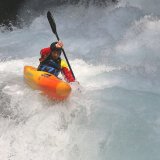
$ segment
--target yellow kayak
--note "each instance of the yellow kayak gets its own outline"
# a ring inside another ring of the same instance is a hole
[[[53,75],[49,73],[42,71],[37,71],[37,68],[30,66],[25,66],[24,69],[24,78],[28,85],[29,84],[32,88],[41,90],[41,91],[47,95],[49,95],[47,96],[56,100],[63,100],[67,98],[70,94],[71,93],[71,89],[70,85],[66,82],[65,82]]]

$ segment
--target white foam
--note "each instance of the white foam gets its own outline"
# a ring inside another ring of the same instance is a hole
[[[23,66],[26,65],[38,66],[39,52],[41,48],[49,46],[55,38],[44,15],[36,18],[30,26],[22,29],[16,29],[12,32],[1,33],[0,46],[0,55],[1,59],[0,66],[0,152],[0,160],[6,160],[11,159],[22,160],[34,159],[43,160],[47,159],[66,160],[78,159],[95,160],[99,159],[120,160],[151,159],[158,159],[159,155],[159,103],[159,82],[159,18],[148,14],[152,5],[156,7],[154,3],[150,6],[144,7],[140,6],[143,1],[128,1],[130,4],[108,9],[103,8],[91,7],[87,9],[82,7],[63,7],[55,13],[58,31],[65,45],[65,50],[77,79],[85,90],[82,94],[74,95],[64,102],[58,103],[51,101],[37,91],[34,91],[23,82]],[[8,55],[11,59],[7,59]]]

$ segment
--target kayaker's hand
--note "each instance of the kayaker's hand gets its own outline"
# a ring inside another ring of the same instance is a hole
[[[68,83],[72,85],[73,84],[80,85],[79,81],[75,80],[76,81],[70,82]]]
[[[62,41],[58,41],[56,45],[56,48],[63,48],[63,42]]]
[[[78,81],[73,81],[75,82],[71,82],[69,83],[71,87],[73,92],[76,93],[81,93],[83,89],[83,88]]]

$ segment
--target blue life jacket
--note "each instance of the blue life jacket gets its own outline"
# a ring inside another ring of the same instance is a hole
[[[39,71],[44,71],[52,74],[56,76],[58,76],[61,70],[61,60],[59,57],[57,60],[53,60],[50,55],[49,57],[48,55],[47,59],[46,59],[42,62],[40,64],[38,68]]]

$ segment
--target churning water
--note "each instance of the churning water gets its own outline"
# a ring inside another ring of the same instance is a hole
[[[160,13],[159,9],[160,3],[158,0],[147,0],[133,1],[129,0],[127,1],[121,1],[115,6],[111,6],[106,8],[93,6],[87,8],[80,6],[65,5],[54,10],[58,32],[64,43],[66,52],[69,59],[77,80],[81,83],[83,90],[81,94],[73,94],[66,102],[56,103],[49,100],[26,85],[23,80],[23,65],[29,65],[38,66],[39,52],[41,48],[49,46],[56,38],[52,33],[45,14],[34,18],[33,22],[28,26],[21,29],[14,28],[12,32],[5,31],[1,26],[0,39],[0,142],[0,160],[108,160],[160,160],[160,52]],[[50,7],[52,14],[54,9]]]

